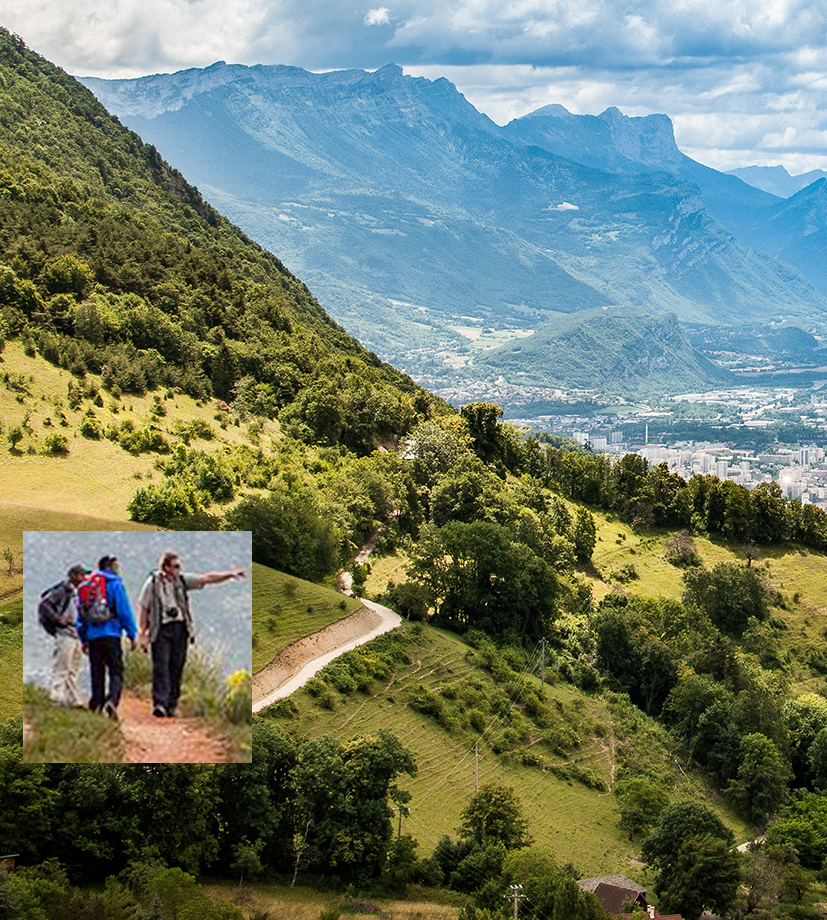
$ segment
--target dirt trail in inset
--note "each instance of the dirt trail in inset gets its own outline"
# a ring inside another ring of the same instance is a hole
[[[124,741],[125,763],[218,763],[231,762],[231,754],[226,744],[205,729],[203,718],[160,718],[152,715],[151,704],[128,691],[123,697],[119,709],[119,725]]]

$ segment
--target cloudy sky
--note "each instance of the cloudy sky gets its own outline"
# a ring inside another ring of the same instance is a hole
[[[345,68],[373,69],[388,63],[400,64],[409,75],[451,79],[473,104],[500,124],[548,103],[557,103],[578,114],[597,114],[613,104],[630,116],[662,112],[672,117],[679,146],[691,156],[718,169],[783,164],[793,174],[827,166],[827,5],[817,0],[441,0],[380,0],[360,5],[360,0],[0,0],[0,24],[22,36],[28,45],[75,75],[126,77],[206,66],[220,59],[233,63],[291,64],[315,71]]]

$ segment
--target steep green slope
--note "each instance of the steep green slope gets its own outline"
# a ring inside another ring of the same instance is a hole
[[[423,855],[428,855],[444,833],[455,837],[461,813],[477,784],[498,783],[513,786],[523,803],[535,841],[551,847],[561,862],[571,861],[583,874],[640,873],[636,859],[637,845],[618,827],[617,799],[611,792],[618,778],[645,771],[668,782],[675,801],[701,798],[720,807],[708,789],[684,762],[676,766],[665,731],[618,697],[589,695],[566,683],[540,686],[538,651],[524,659],[513,650],[500,654],[487,645],[475,648],[453,634],[430,627],[403,625],[402,629],[379,639],[329,665],[318,678],[284,702],[264,712],[284,727],[314,738],[326,733],[347,739],[389,727],[417,757],[419,774],[402,785],[412,793],[411,815],[403,820],[403,831],[417,838]],[[725,818],[742,838],[747,834],[745,826],[724,809]]]
[[[86,370],[103,373],[107,387],[114,392],[139,392],[160,384],[180,387],[194,396],[214,395],[228,401],[240,397],[270,413],[296,402],[295,424],[318,428],[327,422],[301,397],[317,383],[324,394],[352,383],[358,391],[344,420],[344,439],[355,449],[367,453],[376,441],[396,437],[418,413],[430,411],[431,399],[408,379],[364,349],[327,316],[304,285],[274,256],[259,248],[203,201],[199,193],[142,141],[109,116],[85,88],[3,31],[0,35],[0,299],[5,332],[25,336],[40,353],[81,375]]]

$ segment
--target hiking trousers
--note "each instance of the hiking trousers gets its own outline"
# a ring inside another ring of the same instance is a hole
[[[152,645],[153,685],[153,706],[163,708],[171,714],[175,709],[180,696],[182,677],[187,655],[188,633],[186,625],[182,620],[162,624]]]
[[[53,656],[52,681],[50,691],[50,699],[59,705],[72,706],[82,705],[82,699],[77,686],[77,677],[82,656],[79,642],[76,636],[68,632],[58,631],[54,638],[55,642]]]
[[[108,636],[88,640],[91,687],[91,696],[89,708],[94,711],[102,710],[107,701],[117,708],[121,696],[123,681],[123,658],[121,637]],[[106,679],[107,673],[109,678],[109,690],[107,695],[106,688]]]

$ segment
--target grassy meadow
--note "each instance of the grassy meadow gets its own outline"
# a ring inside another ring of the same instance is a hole
[[[585,694],[565,683],[540,687],[538,676],[525,670],[520,677],[521,687],[538,693],[556,715],[554,723],[543,732],[532,731],[526,748],[536,753],[536,763],[525,765],[514,755],[495,752],[505,735],[508,718],[488,714],[478,729],[470,729],[456,707],[436,717],[414,710],[409,701],[422,687],[444,700],[455,700],[475,689],[495,699],[510,691],[479,666],[477,653],[458,636],[432,627],[403,623],[404,635],[406,658],[389,677],[374,681],[362,691],[320,693],[314,683],[267,711],[285,728],[312,737],[328,734],[345,739],[389,727],[415,755],[419,772],[415,778],[404,777],[401,786],[412,793],[411,814],[403,822],[403,830],[419,841],[421,855],[429,855],[442,835],[456,833],[462,811],[478,784],[493,782],[513,786],[523,804],[535,841],[550,846],[562,861],[570,861],[587,875],[620,872],[641,878],[636,847],[618,827],[615,801],[609,790],[624,752],[651,760],[653,767],[674,776],[674,799],[712,799],[712,794],[693,772],[676,768],[670,749],[654,722],[635,714],[636,730],[645,733],[647,750],[639,750],[607,700]],[[714,801],[741,840],[748,838],[748,829]],[[363,654],[377,654],[382,638],[367,645]],[[479,744],[479,764],[475,756],[475,743]]]
[[[132,454],[104,437],[85,437],[80,430],[90,411],[102,430],[114,423],[132,422],[137,429],[149,426],[158,429],[172,444],[177,426],[195,421],[207,423],[213,431],[212,439],[194,439],[191,444],[206,452],[253,442],[266,449],[279,430],[274,422],[267,422],[259,433],[250,436],[247,426],[232,424],[214,400],[199,402],[184,394],[161,390],[142,396],[126,395],[117,399],[100,389],[100,376],[88,373],[83,386],[97,395],[85,397],[76,409],[70,408],[68,396],[69,384],[78,385],[78,378],[38,357],[27,357],[19,341],[8,342],[0,357],[0,433],[3,443],[0,453],[0,493],[17,504],[126,520],[126,508],[138,486],[161,481],[164,475],[154,468],[155,453]],[[43,456],[47,437],[64,434],[68,441],[67,455]],[[7,441],[8,431],[21,424],[24,436],[12,449]]]
[[[343,894],[319,890],[302,884],[300,874],[298,886],[292,888],[286,883],[245,882],[243,887],[226,881],[204,881],[202,890],[214,900],[237,903],[249,916],[268,916],[273,920],[319,920],[320,915],[335,906],[351,920],[376,920],[377,916],[390,920],[456,920],[458,907],[466,898],[449,891],[436,891],[418,886],[410,886],[405,900],[385,896],[379,897],[359,898],[358,905],[366,912],[362,912]]]
[[[252,593],[253,601],[253,670],[258,671],[286,646],[297,639],[317,631],[351,614],[360,608],[360,602],[326,587],[284,574],[259,564],[254,564]]]

